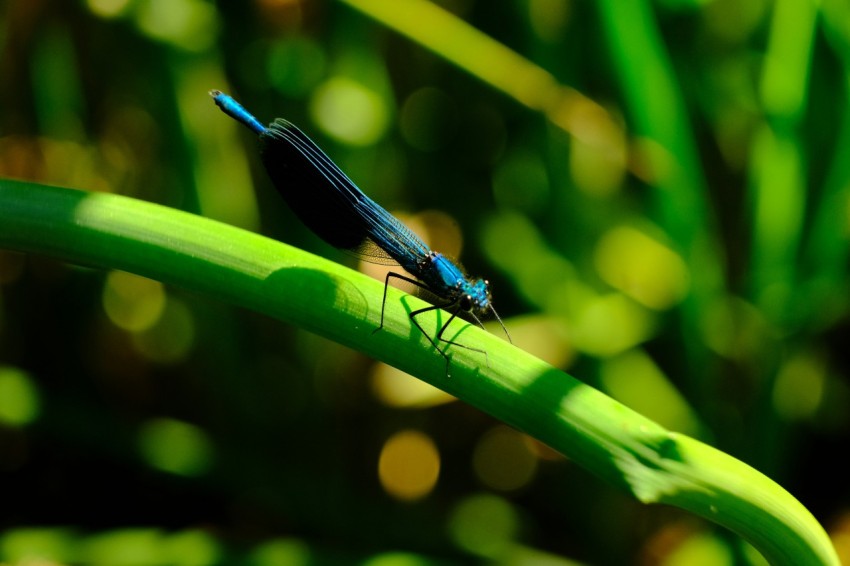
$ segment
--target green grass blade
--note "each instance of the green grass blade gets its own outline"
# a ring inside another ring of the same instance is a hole
[[[650,5],[644,0],[600,0],[597,5],[609,50],[629,113],[630,130],[640,139],[639,160],[645,161],[652,190],[649,194],[655,207],[654,221],[661,226],[684,260],[691,275],[691,288],[682,305],[683,349],[692,372],[688,379],[693,389],[689,394],[712,427],[715,423],[712,388],[707,370],[709,353],[700,339],[692,339],[704,330],[705,314],[715,307],[725,292],[724,271],[714,218],[709,205],[708,192],[684,100]]]
[[[828,538],[813,516],[786,491],[756,470],[705,444],[668,431],[583,383],[476,327],[458,321],[448,332],[448,336],[487,351],[487,364],[481,353],[453,347],[450,378],[445,375],[445,362],[410,323],[406,313],[424,303],[393,289],[388,293],[385,330],[374,334],[380,314],[383,284],[337,264],[255,234],[180,211],[119,196],[68,190],[28,183],[0,180],[0,247],[49,255],[68,261],[106,268],[125,270],[204,293],[221,300],[264,313],[323,335],[407,371],[552,446],[595,474],[622,487],[644,502],[675,505],[732,529],[759,549],[774,565],[839,564]],[[425,329],[436,329],[445,311],[422,317]]]
[[[850,242],[846,229],[846,204],[850,199],[850,189],[846,182],[850,175],[850,160],[846,159],[846,148],[850,146],[850,105],[846,102],[850,88],[850,32],[846,24],[850,19],[850,5],[844,2],[829,0],[822,5],[821,13],[824,32],[830,40],[841,63],[845,103],[831,114],[836,125],[836,139],[831,160],[820,198],[814,202],[811,228],[802,258],[806,262],[802,267],[802,272],[810,281],[809,286],[814,305],[808,312],[820,312],[824,304],[840,304],[845,296],[847,285],[847,259]],[[839,309],[828,309],[833,312]]]
[[[424,0],[399,0],[392,2],[377,0],[340,0],[346,4],[417,43],[528,108],[542,113],[554,124],[583,142],[602,151],[618,153],[620,149],[617,144],[623,131],[603,107],[577,90],[559,83],[550,72],[485,34],[435,3]]]
[[[756,136],[750,170],[753,210],[753,234],[750,290],[754,301],[771,320],[787,324],[798,278],[798,252],[803,231],[807,192],[805,143],[798,132],[808,100],[808,84],[817,18],[817,8],[814,3],[783,0],[775,4],[771,25],[770,36],[760,86],[761,103],[767,116]]]

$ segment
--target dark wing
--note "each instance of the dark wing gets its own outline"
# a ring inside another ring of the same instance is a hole
[[[415,275],[417,261],[427,255],[429,250],[422,240],[396,218],[362,192],[311,139],[287,120],[277,119],[260,135],[262,160],[275,187],[298,217],[316,234],[331,245],[348,251],[368,261],[383,264],[397,263]]]

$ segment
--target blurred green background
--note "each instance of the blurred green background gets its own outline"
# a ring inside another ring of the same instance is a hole
[[[797,496],[827,528],[845,562],[850,561],[850,498],[845,461],[850,439],[848,244],[850,240],[850,5],[840,0],[512,0],[250,0],[6,0],[0,9],[0,175],[159,202],[269,235],[382,277],[382,272],[325,246],[296,220],[265,178],[251,134],[220,113],[206,93],[213,87],[231,93],[265,123],[278,115],[300,124],[371,197],[404,219],[439,250],[460,258],[471,274],[491,280],[496,306],[518,344],[670,428],[704,440],[758,468]],[[453,563],[703,565],[762,563],[740,539],[675,509],[641,506],[540,444],[404,374],[295,328],[127,273],[98,271],[0,250],[0,562],[49,564],[359,564],[397,566]]]

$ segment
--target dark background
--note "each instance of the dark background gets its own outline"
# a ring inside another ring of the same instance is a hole
[[[649,20],[631,19],[613,3],[571,0],[445,1],[434,3],[484,37],[455,33],[415,2],[375,2],[425,36],[427,48],[341,1],[10,0],[0,6],[0,175],[93,191],[113,192],[177,207],[256,231],[365,270],[374,269],[320,243],[289,211],[265,178],[251,134],[219,113],[206,93],[213,87],[233,94],[264,123],[279,115],[299,124],[369,195],[493,287],[495,304],[518,344],[672,429],[695,436],[760,469],[798,497],[830,532],[843,556],[850,554],[846,456],[849,419],[847,249],[850,227],[847,80],[850,63],[850,14],[842,2],[825,0],[816,12],[807,2],[754,0],[624,2],[647,9]],[[108,273],[0,250],[0,559],[13,564],[37,556],[62,564],[419,564],[493,562],[503,564],[759,564],[759,557],[733,535],[675,509],[643,506],[544,447],[471,408],[358,354],[268,318],[125,273]]]

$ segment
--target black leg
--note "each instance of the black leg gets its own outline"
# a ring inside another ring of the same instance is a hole
[[[448,303],[439,305],[434,305],[414,311],[409,314],[409,318],[420,331],[429,341],[439,353],[443,356],[446,361],[446,375],[449,376],[449,364],[450,360],[449,356],[445,353],[422,327],[418,322],[415,317],[420,314],[433,310],[449,307],[454,305],[457,301],[453,301]],[[456,309],[444,327],[456,317],[457,311]],[[442,328],[437,335],[437,339],[441,341]],[[446,342],[450,341],[442,340]]]
[[[450,359],[443,349],[439,347],[438,342],[442,342],[469,350],[481,353],[485,356],[485,361],[489,368],[489,357],[486,351],[443,338],[444,331],[460,312],[459,301],[454,300],[443,304],[433,305],[414,311],[409,314],[410,319],[418,329],[444,358],[446,362],[446,375],[449,376],[449,365]],[[449,319],[440,329],[436,335],[436,340],[429,335],[416,320],[416,316],[432,310],[451,308],[455,306]],[[381,317],[379,327],[373,330],[373,334],[382,329],[383,325],[387,290],[391,276],[397,278],[430,292],[430,288],[421,282],[409,277],[394,272],[390,272],[386,275],[382,304]],[[479,324],[482,322],[476,318]]]
[[[410,313],[409,317],[417,327],[429,340],[435,348],[446,359],[446,374],[449,378],[449,365],[450,359],[445,348],[441,349],[436,342],[443,342],[448,345],[452,345],[483,354],[487,365],[489,368],[489,357],[486,351],[481,349],[476,348],[451,340],[443,338],[443,334],[446,329],[459,313],[460,309],[457,301],[453,301],[448,303],[434,306],[430,306]],[[433,310],[450,307],[455,307],[452,311],[450,318],[442,326],[433,340],[417,321],[415,317],[420,314]]]
[[[446,323],[441,327],[436,336],[437,340],[448,344],[467,349],[468,350],[478,352],[485,356],[485,362],[489,369],[489,356],[485,350],[476,348],[450,340],[444,339],[442,336],[444,332],[451,322],[460,312],[460,308],[458,306],[454,311]],[[412,318],[413,313],[411,315]]]
[[[393,272],[389,272],[385,279],[385,284],[382,301],[382,306],[380,324],[373,332],[373,334],[382,329],[383,325],[387,290],[390,278],[393,277],[403,280],[425,290],[430,291],[430,288],[421,282],[403,275]]]

